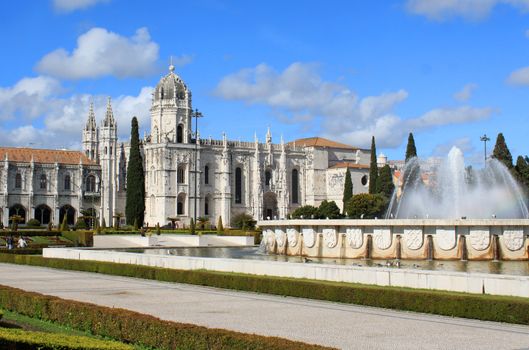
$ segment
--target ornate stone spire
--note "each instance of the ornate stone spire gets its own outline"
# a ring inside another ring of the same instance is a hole
[[[104,122],[103,121],[104,126],[111,126],[111,127],[115,126],[115,122],[113,114],[113,112],[111,104],[111,97],[108,97],[107,104],[107,108],[105,117]]]
[[[270,129],[270,127],[268,127],[266,137],[266,143],[271,144],[272,142],[272,137]]]
[[[97,126],[95,116],[93,102],[92,100],[90,103],[88,116],[87,121],[85,128],[85,130],[90,131],[95,131]]]

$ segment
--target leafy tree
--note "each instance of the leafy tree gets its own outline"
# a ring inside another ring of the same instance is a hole
[[[126,216],[127,224],[131,225],[136,221],[138,226],[143,226],[145,207],[145,182],[142,157],[140,152],[139,133],[139,128],[137,118],[133,116],[131,127],[131,138],[129,160],[127,168],[127,185],[126,208]]]
[[[207,216],[201,216],[197,218],[197,225],[198,229],[202,229],[203,231],[206,227],[206,223],[207,224],[209,220]]]
[[[376,185],[378,174],[378,169],[376,151],[375,138],[374,136],[372,137],[371,150],[370,166],[369,179],[369,193],[372,194],[376,193]]]
[[[343,200],[343,212],[345,215],[345,207],[347,202],[349,201],[353,194],[353,186],[350,172],[348,168],[346,168],[346,173],[344,185]]]
[[[256,222],[251,215],[250,215],[246,213],[241,213],[232,217],[231,224],[231,226],[236,228],[238,229],[247,230],[245,229],[253,230],[255,227]]]
[[[81,216],[77,219],[75,226],[76,229],[86,229],[88,226],[86,222],[85,221],[85,217]]]
[[[527,157],[518,156],[516,164],[514,168],[515,172],[515,176],[518,181],[524,186],[526,190],[529,189],[529,163],[527,159]]]
[[[512,156],[506,144],[505,139],[502,133],[499,133],[497,137],[496,143],[493,152],[492,157],[496,159],[501,162],[509,169],[513,168],[513,161]]]
[[[327,218],[332,219],[340,218],[341,216],[340,210],[339,208],[334,201],[330,201],[324,200],[320,205],[318,209],[317,208],[318,217],[323,219]]]
[[[298,219],[302,218],[307,219],[314,218],[318,218],[319,213],[318,212],[318,208],[315,207],[311,205],[307,205],[296,208],[291,214],[291,218],[294,219]]]
[[[217,233],[219,233],[219,234],[224,232],[223,222],[222,220],[222,216],[219,216],[217,224]]]
[[[395,187],[393,181],[393,177],[391,169],[387,163],[385,166],[380,169],[379,177],[378,175],[376,187],[377,188],[376,192],[382,194],[387,198],[391,198],[393,194]]]
[[[405,162],[409,162],[407,161],[412,158],[417,157],[417,152],[416,148],[413,134],[410,131],[409,135],[408,140],[405,157]]]
[[[160,227],[159,223],[157,223],[155,229],[156,235],[160,235],[161,233]]]
[[[348,217],[357,219],[360,218],[368,219],[372,219],[376,217],[383,217],[388,201],[383,195],[379,194],[373,194],[361,193],[353,196],[349,202],[347,203],[346,210]]]

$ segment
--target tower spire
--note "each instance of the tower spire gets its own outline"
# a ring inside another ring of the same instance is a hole
[[[172,54],[170,57],[170,61],[169,70],[172,74],[173,71],[174,73],[175,67],[173,64],[173,59]]]
[[[88,117],[87,122],[85,128],[85,130],[95,131],[96,129],[96,122],[94,110],[93,101],[92,99],[90,102]]]
[[[105,117],[104,122],[104,126],[114,126],[115,124],[111,102],[111,98],[109,95],[107,102],[107,108]]]

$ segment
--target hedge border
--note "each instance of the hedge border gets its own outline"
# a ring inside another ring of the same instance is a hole
[[[0,262],[41,266],[61,269],[82,271],[171,282],[183,283],[236,290],[337,302],[440,315],[473,319],[529,325],[529,298],[484,295],[430,290],[379,286],[300,279],[198,270],[180,270],[146,266],[106,262],[49,258],[38,256],[8,255],[0,254]]]
[[[0,328],[0,347],[7,346],[8,349],[21,349],[64,350],[134,350],[133,346],[113,341],[91,338],[84,336],[80,336],[52,333],[46,332],[28,331],[17,329],[10,329]]]
[[[16,288],[0,285],[0,307],[31,317],[53,322],[96,335],[111,338],[126,343],[153,347],[159,349],[230,349],[239,350],[283,349],[287,350],[302,349],[332,349],[324,346],[313,345],[281,338],[242,333],[228,330],[211,328],[190,324],[167,321],[151,316],[128,310],[63,299],[57,297],[26,291]]]

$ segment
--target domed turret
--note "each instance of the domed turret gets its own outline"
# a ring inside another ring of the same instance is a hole
[[[188,96],[188,91],[187,87],[180,77],[174,73],[175,66],[171,65],[169,67],[169,73],[160,80],[155,89],[154,96],[154,101],[165,100],[185,100]]]

